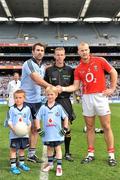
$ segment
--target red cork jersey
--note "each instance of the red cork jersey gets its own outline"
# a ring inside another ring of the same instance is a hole
[[[106,88],[105,71],[109,73],[111,71],[112,67],[104,58],[100,57],[96,57],[90,56],[90,60],[89,63],[84,63],[82,59],[81,59],[80,63],[75,70],[74,75],[74,79],[76,80],[80,80],[82,82],[83,90],[83,94],[85,94],[100,93],[106,89]]]

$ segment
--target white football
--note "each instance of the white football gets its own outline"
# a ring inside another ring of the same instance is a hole
[[[16,125],[15,124],[14,130],[16,135],[20,137],[21,137],[25,136],[29,134],[29,129],[26,123],[24,122],[22,122],[24,121],[20,119]]]

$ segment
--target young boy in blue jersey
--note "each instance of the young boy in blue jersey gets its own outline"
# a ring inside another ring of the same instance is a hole
[[[44,105],[42,105],[36,117],[36,125],[38,133],[42,136],[43,144],[47,146],[47,150],[48,162],[43,169],[44,172],[47,172],[53,169],[53,154],[55,148],[57,161],[56,176],[61,176],[62,174],[62,154],[61,145],[64,141],[64,136],[68,129],[68,117],[65,111],[61,105],[55,102],[55,100],[58,95],[58,91],[56,87],[51,86],[46,88],[47,103]],[[42,120],[42,129],[41,129],[39,120]]]
[[[23,136],[19,136],[15,135],[18,133],[15,133],[16,131],[15,127],[18,122],[23,121],[28,127],[29,130],[31,127],[31,112],[29,107],[24,104],[25,96],[25,92],[22,90],[18,90],[14,93],[14,97],[15,103],[11,108],[10,106],[9,112],[8,125],[10,129],[10,136],[9,134],[10,142],[10,162],[11,166],[10,171],[14,174],[19,174],[21,173],[20,170],[21,169],[25,171],[29,171],[30,169],[24,162],[24,152],[25,148],[28,148],[29,144],[29,133]],[[16,151],[19,155],[19,159],[18,166],[17,168],[16,161],[17,161],[16,156]]]

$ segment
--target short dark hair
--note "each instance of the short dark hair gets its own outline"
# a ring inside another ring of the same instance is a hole
[[[46,45],[42,43],[35,43],[32,47],[32,51],[34,51],[36,47],[36,46],[40,46],[44,48],[45,51]]]
[[[63,47],[57,47],[56,49],[55,47],[55,52],[58,51],[64,51],[65,53],[65,48]]]

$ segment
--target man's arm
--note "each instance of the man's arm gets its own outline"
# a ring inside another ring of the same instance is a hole
[[[61,87],[63,92],[72,92],[78,90],[80,87],[80,81],[78,80],[74,80],[74,83],[72,85],[65,87]]]
[[[32,72],[34,73],[30,73],[32,74],[30,75],[33,81],[35,81],[37,85],[39,85],[45,88],[51,85],[45,81],[37,72]]]
[[[114,70],[116,69],[112,67],[111,71],[109,73],[111,78],[110,87],[108,90],[107,88],[104,92],[103,91],[104,95],[109,96],[113,94],[116,88],[117,84],[117,80],[118,74],[116,70]]]

